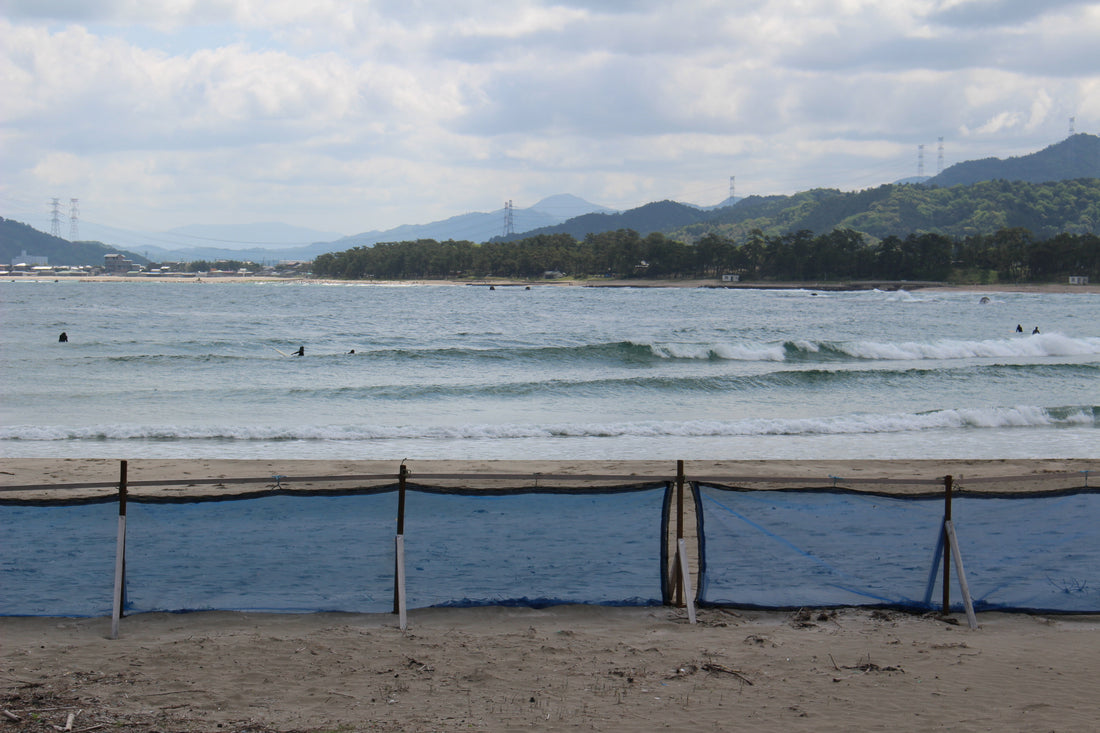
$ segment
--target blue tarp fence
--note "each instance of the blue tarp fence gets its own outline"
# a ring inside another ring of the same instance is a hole
[[[112,579],[114,574],[118,508],[116,500],[109,498],[97,503],[12,504],[0,506],[0,615],[59,616],[95,616],[110,615],[112,610]]]
[[[128,612],[202,610],[387,612],[394,608],[396,486],[335,492],[267,492],[200,498],[128,498],[126,511],[124,608]],[[660,605],[666,598],[664,529],[667,525],[672,486],[666,482],[605,488],[465,490],[408,485],[404,519],[407,606],[581,603],[620,605]],[[98,616],[112,613],[119,502],[109,498],[93,502],[0,502],[0,615]]]
[[[944,501],[943,494],[902,495],[844,490],[748,490],[731,486],[692,484],[701,541],[698,601],[702,605],[784,608],[872,605],[928,610],[941,608]],[[975,610],[1019,610],[1061,612],[1100,612],[1100,491],[1084,488],[1066,491],[1004,494],[958,492],[952,499],[952,518]],[[952,611],[962,609],[961,595],[953,589]]]
[[[325,491],[281,488],[229,495],[113,497],[21,500],[0,496],[0,615],[97,616],[112,614],[120,510],[126,514],[123,608],[127,612],[202,610],[389,612],[395,607],[397,517],[404,539],[405,600],[407,607],[579,603],[617,605],[657,605],[673,599],[669,552],[673,531],[673,501],[684,476],[678,468],[678,479],[585,487],[459,488],[404,483]],[[945,506],[950,506],[974,608],[1100,614],[1100,490],[1089,488],[1085,487],[1026,493],[956,491],[948,503],[943,492],[905,494],[832,488],[761,489],[709,481],[688,481],[698,540],[696,600],[700,605],[774,608],[877,606],[927,610],[942,608]],[[949,589],[955,611],[963,607],[952,565]],[[7,491],[44,487],[5,487]]]
[[[127,512],[125,610],[131,612],[209,609],[248,611],[306,612],[317,611],[383,612],[393,609],[395,492],[391,491],[327,496],[286,495],[248,499],[183,503],[146,503],[130,499]]]
[[[527,605],[542,606],[568,602],[611,605],[662,605],[666,596],[666,545],[664,537],[673,490],[670,484],[597,490],[577,489],[514,492],[464,491],[410,485],[405,524],[406,587],[409,606]]]

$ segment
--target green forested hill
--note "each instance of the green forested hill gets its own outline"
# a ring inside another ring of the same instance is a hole
[[[916,184],[892,184],[853,193],[830,189],[817,189],[789,196],[749,197],[714,213],[705,221],[665,231],[669,236],[692,241],[710,233],[740,240],[756,229],[771,236],[805,229],[818,235],[838,229],[851,229],[879,238],[917,233],[934,233],[957,237],[992,233],[1004,228],[1026,228],[1038,237],[1049,237],[1060,233],[1083,234],[1100,233],[1100,178],[1039,183],[999,180],[942,188]]]
[[[9,265],[25,251],[28,255],[48,258],[48,264],[69,266],[104,265],[104,254],[121,254],[135,262],[144,264],[148,262],[145,257],[97,242],[71,242],[37,230],[21,222],[0,218],[0,265]]]
[[[515,241],[536,236],[566,234],[580,240],[588,235],[627,229],[644,234],[669,230],[693,223],[707,220],[709,213],[698,208],[666,200],[651,203],[624,212],[612,213],[591,213],[572,218],[560,224],[495,238],[489,241]]]
[[[994,180],[1026,181],[1035,183],[1070,180],[1084,178],[1100,178],[1100,137],[1082,133],[1073,135],[1058,143],[1031,154],[1004,159],[990,158],[962,162],[952,166],[926,181],[924,184],[943,187]]]
[[[566,234],[577,238],[626,228],[644,235],[656,232],[691,242],[709,233],[741,240],[755,229],[770,235],[807,230],[817,234],[849,228],[880,238],[918,233],[935,233],[961,237],[992,233],[1002,228],[1027,227],[1035,236],[1046,237],[1061,233],[1092,234],[1100,232],[1100,137],[1079,133],[1033,154],[1005,159],[990,158],[956,164],[924,183],[894,184],[848,193],[833,189],[816,189],[791,195],[749,196],[732,205],[709,211],[669,201],[658,202],[615,214],[591,214],[572,219],[560,225],[524,232],[495,240],[513,241],[541,234]]]

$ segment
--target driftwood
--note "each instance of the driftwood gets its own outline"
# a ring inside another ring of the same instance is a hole
[[[857,670],[861,672],[905,672],[902,668],[895,666],[888,666],[882,667],[870,660],[870,655],[867,656],[866,661],[861,657],[857,665],[847,665],[839,666],[830,653],[829,658],[835,671],[843,670]]]
[[[750,680],[741,672],[717,663],[709,662],[701,665],[701,669],[712,672],[718,672],[734,676],[747,685],[752,686],[754,683]]]

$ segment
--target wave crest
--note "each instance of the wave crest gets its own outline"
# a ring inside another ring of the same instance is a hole
[[[1028,428],[1083,426],[1100,427],[1100,406],[1079,406],[1057,407],[1016,406],[1012,407],[938,410],[925,413],[863,414],[809,418],[677,421],[649,421],[595,424],[472,424],[449,426],[406,426],[320,425],[287,427],[239,426],[116,425],[80,427],[52,426],[13,426],[0,428],[0,441],[191,441],[368,441],[410,439],[440,440],[605,437],[657,437],[664,436],[693,437],[872,434],[932,430]]]

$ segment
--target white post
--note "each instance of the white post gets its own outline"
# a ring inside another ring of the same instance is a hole
[[[696,624],[696,612],[688,563],[685,540],[681,537],[677,542],[677,560],[679,563],[683,595],[688,613],[689,623]]]
[[[956,534],[951,520],[947,520],[944,524],[950,545],[955,566],[967,616],[969,626],[972,630],[978,628],[977,622],[970,593],[963,566],[963,562],[959,550]]]
[[[118,530],[116,546],[116,556],[113,601],[111,639],[117,639],[119,634],[119,624],[122,611],[124,579],[124,561],[125,549],[126,515],[121,513],[118,518]]]
[[[407,630],[407,616],[405,586],[404,535],[395,535],[396,565],[395,591],[398,602],[399,624],[401,631]]]

